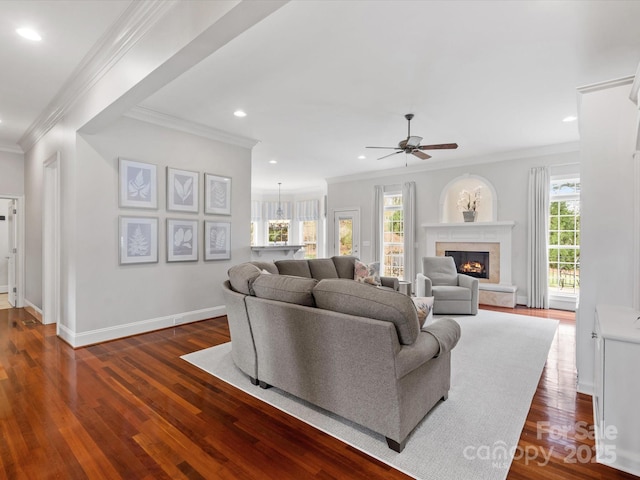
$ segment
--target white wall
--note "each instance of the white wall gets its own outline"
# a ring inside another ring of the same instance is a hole
[[[611,304],[631,307],[633,303],[634,273],[633,255],[634,249],[634,209],[639,207],[634,204],[634,155],[636,144],[638,113],[636,106],[629,99],[631,87],[630,81],[623,85],[583,90],[580,96],[581,180],[581,273],[580,300],[576,332],[578,379],[578,390],[590,394],[593,387],[593,341],[591,337],[597,304]]]
[[[84,232],[98,223],[110,222],[114,219],[93,216],[88,224],[80,223],[88,220],[86,211],[96,198],[91,191],[88,198],[83,197],[90,188],[83,181],[95,185],[99,178],[91,177],[90,168],[78,163],[76,149],[88,147],[84,140],[77,139],[77,131],[98,136],[132,106],[137,104],[281,6],[283,2],[243,2],[233,0],[229,2],[182,2],[140,6],[152,13],[140,17],[142,22],[123,20],[118,26],[118,36],[101,51],[90,71],[75,78],[72,87],[57,98],[58,102],[45,112],[20,145],[24,150],[24,174],[26,253],[25,301],[37,308],[42,307],[42,247],[43,165],[52,155],[59,154],[61,183],[61,257],[60,266],[61,320],[58,333],[73,345],[116,337],[125,331],[115,331],[112,325],[123,320],[110,318],[107,325],[98,320],[87,319],[85,304],[81,303],[80,294],[87,288],[78,282],[99,277],[100,272],[85,276],[86,246],[78,242],[86,239]],[[97,326],[101,333],[92,337],[75,338],[76,332],[84,332]],[[117,58],[117,63],[106,65],[98,63],[108,54],[108,59]],[[53,117],[57,123],[52,126],[49,122]],[[249,199],[250,192],[247,186],[245,194]],[[75,310],[83,307],[82,316]],[[155,328],[150,322],[146,329]],[[111,153],[116,156],[123,152]]]
[[[7,152],[0,150],[0,196],[5,195],[19,196],[24,194],[24,156],[21,154]]]
[[[527,200],[528,176],[530,168],[537,166],[556,166],[574,164],[577,171],[578,152],[570,152],[544,155],[491,163],[421,171],[410,171],[377,177],[343,181],[336,179],[331,180],[328,187],[328,238],[333,239],[333,216],[336,209],[342,208],[359,207],[361,212],[361,256],[364,261],[371,261],[372,257],[371,247],[365,245],[373,241],[373,187],[377,184],[385,185],[396,184],[412,180],[416,182],[416,235],[417,248],[415,272],[421,271],[421,259],[426,253],[426,236],[422,223],[439,223],[439,205],[442,191],[451,180],[466,174],[477,175],[485,178],[495,187],[497,204],[497,221],[514,220],[516,224],[513,230],[513,245],[512,276],[514,283],[518,288],[518,298],[526,297],[527,276],[526,258]],[[329,254],[332,254],[333,242],[330,241]]]
[[[88,340],[104,340],[104,336],[116,337],[141,328],[145,330],[171,325],[174,317],[190,320],[224,314],[224,303],[221,286],[231,265],[249,260],[251,149],[226,144],[130,119],[123,118],[96,135],[79,135],[77,139],[76,183],[77,187],[76,294],[76,319],[74,344],[86,344]],[[119,265],[118,248],[118,219],[120,215],[159,217],[159,262],[155,264]],[[158,169],[158,210],[127,209],[118,207],[118,157],[156,164]],[[166,166],[200,172],[200,211],[197,215],[166,211]],[[199,223],[199,262],[166,263],[166,218],[198,219]],[[203,176],[205,172],[232,177],[232,216],[203,215]],[[231,221],[232,258],[228,261],[204,262],[202,244],[204,219]]]

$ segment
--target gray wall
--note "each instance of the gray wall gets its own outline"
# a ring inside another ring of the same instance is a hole
[[[329,253],[332,254],[333,242],[333,215],[335,210],[341,208],[359,207],[361,220],[361,243],[373,240],[373,187],[378,184],[385,185],[399,184],[408,181],[416,181],[416,237],[417,247],[415,271],[421,272],[421,259],[426,253],[426,236],[422,223],[439,223],[439,204],[442,191],[450,181],[465,174],[479,175],[487,179],[495,188],[497,196],[497,221],[515,220],[516,224],[513,230],[513,246],[512,276],[514,284],[518,286],[518,297],[526,296],[526,232],[528,175],[531,167],[549,165],[551,172],[555,170],[565,172],[572,167],[577,174],[579,157],[578,152],[569,152],[524,158],[498,162],[450,168],[403,172],[396,170],[394,175],[387,175],[344,182],[333,178],[328,187],[328,207]],[[372,254],[370,247],[361,247],[361,256],[364,261],[370,261]]]
[[[76,178],[77,192],[76,309],[76,334],[168,316],[224,305],[221,288],[230,265],[249,260],[250,210],[250,150],[125,118],[116,122],[99,134],[78,136]],[[159,217],[159,264],[118,265],[118,219],[120,215]],[[156,164],[158,169],[158,210],[125,209],[118,206],[118,157]],[[196,214],[166,212],[166,170],[167,166],[200,172],[200,212]],[[199,219],[199,262],[166,263],[166,218]],[[232,177],[232,217],[203,215],[203,176],[204,172]],[[232,260],[204,262],[202,249],[203,223],[204,219],[232,221]]]

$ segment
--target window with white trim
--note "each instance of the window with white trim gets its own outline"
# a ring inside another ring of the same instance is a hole
[[[396,277],[400,279],[404,279],[404,216],[402,191],[384,192],[383,212],[382,255],[381,275],[385,276]]]
[[[580,178],[571,178],[552,180],[550,188],[549,235],[548,247],[549,265],[548,278],[550,295],[566,295],[575,296],[579,293],[580,225]]]

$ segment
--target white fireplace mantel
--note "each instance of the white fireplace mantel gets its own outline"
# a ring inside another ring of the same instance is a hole
[[[500,285],[512,286],[512,230],[516,223],[515,221],[495,221],[489,222],[443,223],[427,223],[422,225],[426,233],[426,256],[436,256],[436,243],[441,242],[494,243],[500,243]]]

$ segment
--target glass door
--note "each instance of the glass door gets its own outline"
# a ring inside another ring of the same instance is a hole
[[[359,246],[360,248],[360,241],[359,237],[360,233],[359,214],[359,210],[343,210],[334,212],[334,230],[335,234],[334,249],[334,254],[340,256],[353,256],[360,257]]]

